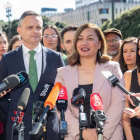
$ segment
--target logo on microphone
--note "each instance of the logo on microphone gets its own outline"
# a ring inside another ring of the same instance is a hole
[[[18,77],[19,77],[21,82],[24,82],[25,78],[20,72],[18,75]]]
[[[64,97],[64,88],[62,87],[60,92],[59,95],[60,98]]]
[[[41,93],[40,96],[44,96],[42,97],[46,96],[46,94],[50,86],[51,85],[45,84],[44,89]]]
[[[99,99],[97,95],[95,93],[94,98],[95,100],[94,105],[95,106],[100,106],[101,104],[99,101]]]

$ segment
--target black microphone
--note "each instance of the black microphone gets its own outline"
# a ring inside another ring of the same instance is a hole
[[[13,74],[14,75],[11,75],[4,79],[0,85],[0,93],[6,90],[8,90],[17,86],[20,84],[20,80],[18,76]]]
[[[64,139],[64,135],[68,134],[67,133],[67,122],[65,120],[65,116],[64,112],[67,108],[67,99],[68,101],[67,96],[67,92],[66,87],[62,86],[61,90],[58,97],[56,102],[56,106],[58,111],[61,112],[60,118],[61,116],[60,123],[60,135],[62,139]]]
[[[19,72],[18,74],[15,74],[19,77],[20,81],[20,85],[19,83],[18,87],[22,87],[24,85],[28,82],[29,78],[28,74],[24,71]]]
[[[12,125],[13,131],[17,123],[19,115],[20,115],[21,111],[22,111],[26,108],[30,94],[30,89],[29,88],[25,88],[25,89],[20,97],[20,98],[17,105],[17,114],[14,120],[13,127]],[[13,119],[12,118],[12,120],[13,120]]]
[[[80,111],[79,117],[79,121],[80,127],[86,127],[87,125],[87,118],[85,113],[84,113],[85,99],[86,94],[84,89],[82,88],[76,88],[75,90],[74,88],[73,95],[73,99],[72,97],[71,102],[74,106],[79,107],[79,113]]]
[[[50,83],[46,83],[48,84],[45,84],[43,91],[41,92],[38,100],[36,103],[35,107],[34,108],[34,112],[35,114],[34,113],[33,123],[36,121],[37,117],[41,115],[43,113],[44,107],[44,103],[46,100],[54,85],[55,84]]]
[[[131,95],[131,93],[126,90],[120,83],[116,76],[111,73],[112,72],[106,71],[104,72],[103,70],[102,73],[108,80],[110,84],[114,87],[116,86],[124,92],[126,94],[131,96],[129,97],[133,100],[133,104],[137,107],[138,106],[140,106],[140,101],[139,97],[135,97]]]

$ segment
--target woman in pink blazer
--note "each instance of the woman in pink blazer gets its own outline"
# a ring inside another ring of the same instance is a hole
[[[67,109],[65,113],[65,118],[67,122],[68,126],[68,134],[65,138],[65,140],[70,140],[79,139],[79,119],[78,121],[79,113],[79,109],[73,106],[71,103],[72,94],[74,89],[78,87],[81,87],[85,88],[86,94],[86,99],[88,105],[90,105],[89,100],[90,94],[95,93],[99,93],[102,99],[104,111],[106,115],[107,119],[104,125],[104,130],[103,132],[104,140],[123,140],[123,133],[121,124],[121,120],[125,103],[125,98],[123,94],[117,87],[113,88],[111,86],[101,72],[104,71],[109,71],[115,75],[116,75],[122,85],[124,85],[124,81],[123,76],[118,63],[111,61],[109,57],[105,55],[106,49],[106,44],[104,36],[102,32],[98,26],[94,24],[88,23],[79,27],[76,32],[73,45],[74,51],[73,55],[68,58],[69,64],[71,65],[61,68],[59,68],[57,76],[55,82],[61,82],[63,86],[65,86],[67,90],[68,98],[68,105]],[[97,140],[97,133],[95,128],[90,128],[90,122],[88,122],[88,128],[84,129],[82,134],[83,140]],[[87,114],[88,121],[90,121],[89,110]],[[90,109],[90,107],[84,110]],[[58,118],[60,115],[58,113]]]

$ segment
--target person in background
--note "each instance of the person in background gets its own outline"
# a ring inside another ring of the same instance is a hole
[[[69,26],[65,28],[64,28],[61,33],[61,37],[62,41],[61,45],[62,49],[66,51],[67,57],[71,56],[73,53],[73,42],[75,33],[78,27],[76,26]],[[66,57],[64,60],[65,65],[70,65],[68,64],[68,60]]]
[[[65,113],[65,119],[68,125],[68,135],[64,140],[79,140],[79,119],[78,121],[79,113],[79,109],[73,106],[71,103],[72,94],[74,89],[79,87],[84,89],[86,93],[85,101],[85,112],[87,116],[88,123],[87,127],[83,131],[82,136],[84,140],[97,140],[97,134],[96,129],[91,127],[90,120],[90,95],[93,93],[99,93],[102,99],[104,111],[108,119],[106,121],[104,127],[103,134],[104,140],[123,140],[123,131],[121,124],[121,120],[123,112],[125,105],[125,97],[123,93],[116,87],[111,87],[108,81],[101,72],[104,71],[109,71],[115,75],[116,75],[122,85],[124,85],[123,75],[120,69],[118,62],[110,61],[110,58],[106,54],[106,42],[103,34],[100,28],[95,24],[87,23],[80,26],[77,30],[75,34],[73,45],[74,52],[72,56],[68,57],[69,65],[58,69],[58,72],[54,83],[58,82],[62,83],[62,85],[66,87],[68,96],[68,107]],[[60,117],[59,111],[57,116]]]
[[[140,93],[140,39],[138,39],[137,47],[136,52],[136,65],[137,67],[135,69],[131,70],[125,72],[124,76],[125,84],[125,88],[129,91],[133,93]],[[133,118],[129,118],[129,117],[125,112],[123,115],[122,121],[123,119],[123,126],[125,134],[125,136],[124,140],[139,140],[140,136],[140,119],[136,118],[137,117]],[[135,108],[130,102],[128,97],[127,96],[126,101],[125,108],[129,108],[133,109]],[[135,96],[137,96],[136,94]]]
[[[61,52],[61,36],[59,31],[55,25],[47,25],[43,30],[43,36],[41,42],[44,46],[55,51],[60,52]],[[65,54],[61,53],[62,55],[63,61],[67,56]]]
[[[7,52],[8,44],[8,39],[6,34],[5,33],[0,31],[0,61],[1,59],[3,54]]]
[[[120,30],[113,28],[108,28],[110,29],[106,29],[106,30],[102,32],[104,33],[107,45],[107,54],[113,58],[111,60],[113,61],[117,61],[118,63],[118,56],[120,51],[120,47],[121,47],[123,41],[122,39],[122,35]]]
[[[7,118],[7,114],[0,106],[0,139],[2,140],[6,140],[6,128]],[[0,62],[2,57],[2,56],[5,52],[6,53],[8,46],[8,39],[7,35],[3,32],[0,31]],[[9,109],[9,103],[5,105],[8,106]],[[0,67],[0,73],[2,68],[3,67]]]
[[[130,37],[126,39],[125,39],[123,43],[122,44],[119,57],[119,61],[120,67],[122,71],[123,75],[127,70],[133,70],[136,66],[136,59],[137,47],[137,43],[138,39],[134,37]]]
[[[11,40],[9,44],[7,52],[8,52],[17,48],[21,46],[22,45],[22,41],[20,35],[15,35]]]

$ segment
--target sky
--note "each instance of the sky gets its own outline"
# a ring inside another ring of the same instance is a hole
[[[32,10],[40,14],[41,12],[41,8],[45,7],[52,8],[57,8],[58,13],[59,12],[63,12],[64,10],[64,8],[71,8],[75,9],[75,0],[0,0],[0,20],[4,20],[6,23],[8,20],[8,18],[6,16],[6,8],[5,10],[4,5],[8,2],[10,2],[12,5],[11,11],[12,17],[10,17],[10,20],[19,19],[23,12],[28,10]]]

